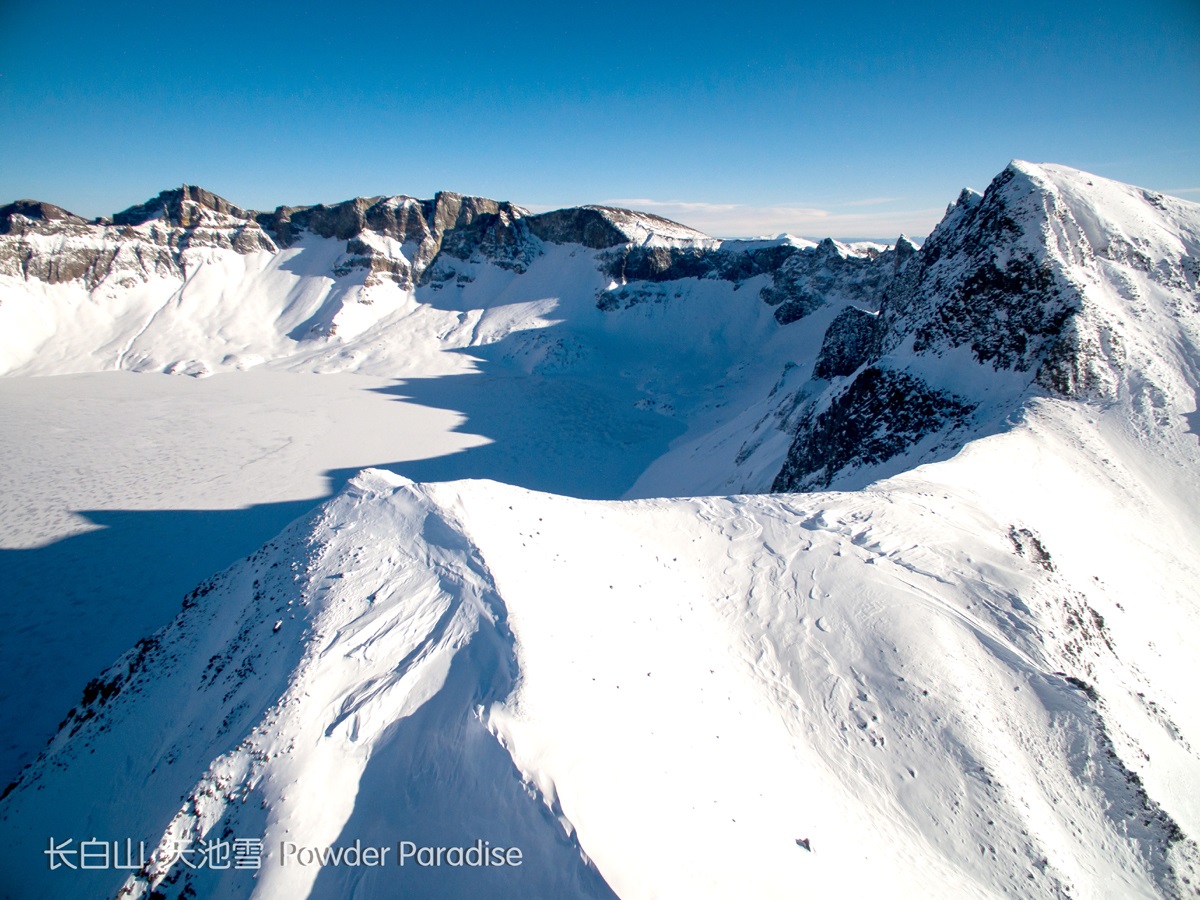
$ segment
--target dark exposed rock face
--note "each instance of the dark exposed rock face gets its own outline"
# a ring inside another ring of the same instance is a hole
[[[528,219],[521,216],[521,211],[506,205],[495,212],[480,213],[466,224],[446,233],[439,251],[445,258],[466,261],[487,261],[501,268],[520,273],[526,271],[530,263],[541,251],[528,226]]]
[[[293,207],[281,206],[271,213],[257,213],[257,221],[274,235],[280,246],[290,246],[303,232],[308,231],[323,237],[349,240],[370,229],[405,242],[414,229],[421,237],[429,232],[419,201],[406,202],[411,198],[396,198],[396,203],[389,202],[389,198],[374,197],[370,198],[357,198],[330,206]]]
[[[354,268],[368,268],[368,281],[389,278],[405,288],[414,287],[441,251],[448,235],[453,237],[446,250],[464,260],[476,252],[486,258],[520,267],[533,255],[527,241],[518,249],[522,233],[512,227],[526,212],[513,204],[441,191],[431,201],[402,197],[358,198],[331,206],[279,207],[274,212],[257,214],[257,220],[275,235],[281,246],[289,246],[305,231],[324,237],[347,241],[347,258],[339,265],[340,275]],[[407,261],[377,250],[360,238],[367,231],[411,246]]]
[[[558,210],[526,217],[526,222],[532,234],[546,243],[561,244],[577,244],[593,249],[602,250],[629,243],[640,244],[645,236],[656,234],[683,240],[709,240],[706,235],[667,219],[651,214],[605,206],[585,206]]]
[[[62,225],[87,225],[86,220],[52,204],[30,200],[19,200],[0,208],[0,234],[23,233],[31,227],[44,226],[45,223],[56,223]]]
[[[198,224],[206,210],[219,215],[249,221],[251,214],[220,197],[202,188],[186,185],[180,188],[162,192],[156,197],[144,203],[115,214],[112,218],[113,225],[141,225],[160,216],[165,222],[175,226],[188,227]]]
[[[879,316],[854,307],[847,307],[835,318],[826,332],[814,369],[813,378],[827,380],[837,377],[850,375],[870,360],[877,358],[883,337],[882,321]]]
[[[905,373],[872,367],[862,372],[855,381],[822,412],[802,418],[786,462],[772,486],[773,491],[819,490],[828,487],[839,472],[850,465],[876,465],[903,453],[928,436],[949,427],[966,423],[974,406],[957,397],[931,388],[918,378]]]
[[[14,237],[0,245],[0,272],[53,283],[81,280],[90,291],[109,278],[131,283],[156,275],[183,277],[186,261],[182,253],[190,247],[218,247],[245,253],[260,251],[274,252],[295,242],[303,232],[347,241],[345,256],[334,266],[333,275],[346,275],[356,269],[367,269],[367,283],[388,279],[410,289],[441,251],[445,235],[455,235],[449,251],[460,258],[482,258],[523,271],[539,248],[525,228],[516,226],[527,212],[511,204],[444,191],[425,201],[405,197],[359,198],[331,206],[281,207],[270,213],[249,212],[204,189],[185,185],[103,220],[90,222],[50,204],[21,200],[0,209],[0,234]],[[50,253],[20,237],[34,234],[71,237]],[[404,256],[388,252],[367,238],[369,232],[407,246]]]
[[[1120,361],[1119,340],[1082,316],[1083,297],[1049,249],[1068,214],[1049,191],[1017,166],[1010,166],[980,195],[965,190],[920,250],[902,240],[885,263],[892,276],[863,282],[879,290],[878,317],[849,307],[836,317],[827,331],[813,373],[814,385],[801,409],[791,419],[800,422],[785,463],[775,482],[775,490],[811,490],[829,486],[841,471],[875,465],[904,452],[934,432],[949,433],[970,423],[970,402],[931,387],[894,360],[906,357],[937,357],[964,347],[983,369],[1028,374],[1028,384],[1065,396],[1104,392],[1111,379],[1107,372]],[[791,285],[793,309],[810,312],[822,295],[822,287],[806,289],[799,280],[776,276],[776,282]],[[849,375],[867,365],[850,385],[821,386],[820,380]],[[829,259],[827,272],[840,265]]]
[[[826,238],[815,248],[801,250],[788,257],[774,274],[773,284],[762,289],[761,298],[776,308],[775,317],[782,326],[804,318],[835,296],[875,307],[885,286],[889,283],[894,273],[891,256],[868,258],[842,256],[832,240]]]
[[[829,303],[853,302],[876,309],[885,288],[895,276],[897,253],[891,250],[862,256],[845,254],[829,238],[815,247],[801,247],[782,242],[765,246],[735,242],[686,244],[674,246],[624,244],[610,248],[603,256],[603,269],[618,286],[599,292],[597,307],[607,311],[659,300],[666,294],[652,286],[689,278],[723,280],[739,284],[757,276],[766,276],[771,281],[759,291],[760,299],[776,308],[775,317],[780,325],[790,325]],[[907,252],[914,252],[912,245],[905,242]]]
[[[1043,238],[1047,215],[1044,197],[1027,189],[1026,176],[1011,166],[995,179],[982,197],[966,191],[886,294],[881,309],[889,331],[888,349],[896,346],[911,333],[916,353],[969,345],[976,359],[997,369],[1030,370],[1043,358],[1081,302],[1079,292],[1045,259]]]
[[[574,243],[593,249],[604,249],[628,242],[631,238],[617,226],[604,208],[589,206],[557,210],[529,217],[528,222],[530,232],[545,242],[559,244]]]
[[[644,281],[657,283],[688,278],[717,278],[738,283],[760,274],[768,274],[778,270],[786,260],[800,251],[795,247],[782,244],[753,250],[730,250],[723,248],[716,250],[704,247],[622,246],[614,248],[605,263],[606,272],[621,282]]]
[[[442,191],[427,201],[404,196],[357,198],[336,204],[301,207],[281,206],[270,212],[247,211],[202,188],[184,185],[114,215],[111,220],[87,221],[50,204],[19,200],[0,211],[0,235],[64,233],[89,238],[55,250],[51,257],[34,245],[10,242],[0,247],[0,272],[55,282],[82,279],[89,291],[124,268],[122,278],[143,279],[155,273],[182,277],[186,262],[180,254],[189,247],[221,247],[244,253],[292,246],[305,233],[346,242],[345,255],[332,266],[335,277],[366,269],[366,284],[388,279],[407,289],[423,283],[435,286],[471,277],[459,271],[458,262],[485,262],[520,273],[525,271],[547,243],[576,243],[596,250],[642,242],[648,236],[662,234],[676,240],[708,240],[698,232],[653,215],[599,206],[560,210],[535,216],[514,204]],[[402,245],[400,254],[391,240]]]
[[[1125,366],[1125,345],[1119,334],[1082,315],[1069,316],[1058,335],[1048,347],[1035,376],[1036,384],[1052,393],[1065,398],[1096,398],[1111,399],[1114,395],[1116,381]]]
[[[1048,341],[1057,337],[1072,310],[1049,265],[1039,265],[1031,259],[1016,257],[1002,268],[993,260],[970,272],[947,302],[914,332],[914,348],[919,352],[939,344],[954,346],[969,345],[980,363],[990,363],[996,368],[1026,371],[1043,352]]]

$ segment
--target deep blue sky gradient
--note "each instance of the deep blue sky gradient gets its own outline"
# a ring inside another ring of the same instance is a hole
[[[21,197],[48,200],[87,216],[109,214],[183,182],[203,185],[242,206],[263,209],[377,194],[429,196],[441,188],[485,195],[536,208],[618,200],[662,203],[652,209],[723,235],[774,232],[890,237],[901,231],[925,234],[963,185],[981,189],[1012,158],[1057,162],[1200,201],[1200,0],[893,4],[533,2],[212,4],[0,0],[0,203]]]

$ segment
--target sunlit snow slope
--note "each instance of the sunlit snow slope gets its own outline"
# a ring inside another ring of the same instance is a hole
[[[268,851],[257,874],[170,868],[129,882],[206,896],[347,896],[355,886],[366,895],[604,896],[601,878],[621,897],[694,896],[842,896],[850,876],[855,896],[1151,896],[1188,891],[1181,878],[1195,878],[1196,793],[1196,665],[1184,639],[1198,628],[1190,589],[1198,575],[1189,547],[1131,542],[1120,564],[1101,540],[1142,518],[1092,509],[1085,540],[1054,541],[1062,522],[1041,510],[1103,486],[1103,472],[1078,469],[1065,497],[1051,467],[1038,504],[1018,520],[995,516],[995,498],[952,482],[1002,476],[993,456],[1051,451],[1062,432],[1051,426],[983,445],[941,480],[919,473],[859,494],[604,503],[580,501],[477,481],[420,487],[374,470],[245,562],[203,585],[177,620],[105,674],[6,803],[3,832],[15,888],[31,896],[114,894],[122,877],[48,871],[40,857],[45,835],[126,835],[163,848],[212,836],[261,837]],[[280,844],[468,845],[477,838],[524,849],[525,866],[507,872],[281,866]],[[1130,563],[1160,572],[1151,595],[1127,592]]]
[[[91,682],[47,748],[0,800],[0,883],[12,896],[321,897],[1184,897],[1200,887],[1200,661],[1200,449],[1196,421],[1200,371],[1200,207],[1059,167],[1012,164],[983,195],[965,193],[919,251],[905,243],[859,265],[844,248],[769,244],[785,258],[743,280],[725,278],[747,253],[683,235],[599,250],[563,238],[564,217],[537,223],[536,245],[491,232],[489,257],[463,262],[441,282],[456,300],[424,303],[426,287],[397,288],[415,321],[456,320],[465,347],[495,346],[476,377],[570,371],[596,380],[608,369],[663,415],[680,415],[684,433],[621,500],[585,500],[482,479],[421,483],[375,468],[186,597],[181,613]],[[50,870],[47,839],[143,841],[154,857],[135,872]],[[478,840],[523,850],[520,868],[398,867],[395,845],[466,846]],[[217,840],[262,840],[260,868],[191,868],[172,856]],[[388,866],[301,865],[292,849],[346,846],[391,846]],[[669,499],[736,481],[778,493]],[[320,358],[348,365],[358,345],[326,335]],[[380,330],[358,360],[384,360],[392,344]],[[396,347],[417,347],[416,332],[396,331]],[[427,272],[452,264],[426,248]],[[615,248],[625,277],[610,281]],[[595,218],[573,236],[596,238]],[[521,259],[522,272],[486,261]]]

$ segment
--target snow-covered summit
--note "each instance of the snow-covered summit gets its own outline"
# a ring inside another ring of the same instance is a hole
[[[1182,896],[1197,876],[1199,808],[1177,785],[1197,783],[1194,659],[1169,632],[1147,643],[1146,615],[1174,630],[1196,627],[1183,601],[1197,561],[1175,540],[1129,549],[1131,563],[1183,566],[1151,598],[1131,595],[1110,550],[1073,538],[1082,526],[1052,512],[1105,483],[1082,456],[1059,460],[1031,479],[995,464],[1008,456],[1049,450],[1048,435],[1025,434],[949,469],[855,493],[599,503],[541,494],[484,481],[419,486],[385,472],[368,472],[246,560],[197,587],[174,622],[140,643],[88,686],[56,737],[0,804],[6,874],[24,896],[100,896],[135,896],[386,897],[404,875],[406,897],[477,893],[500,897],[792,896],[799,882],[816,896],[839,896],[852,870],[856,894],[902,896]],[[520,871],[299,866],[295,847],[469,846],[477,839],[523,851]],[[133,871],[57,872],[42,864],[43,835],[71,839],[82,827],[146,845],[146,864]],[[187,865],[221,841],[256,841],[258,870]],[[1030,487],[1042,496],[1015,519],[1005,500]],[[1117,521],[1098,507],[1082,528],[1088,540]]]
[[[1012,162],[981,195],[965,191],[918,252],[909,252],[880,298],[874,317],[847,309],[827,333],[811,384],[795,416],[801,421],[777,489],[832,484],[840,475],[863,466],[868,471],[921,445],[936,456],[936,444],[956,448],[970,435],[997,429],[1031,397],[1039,395],[1127,403],[1131,411],[1172,395],[1179,416],[1190,399],[1183,374],[1200,335],[1195,301],[1200,265],[1200,206],[1060,167]]]
[[[386,897],[405,896],[773,896],[1176,897],[1193,895],[1200,872],[1200,704],[1195,700],[1200,466],[1195,398],[1200,394],[1200,206],[1060,167],[1012,162],[982,194],[965,191],[923,246],[855,247],[828,241],[717,242],[641,215],[594,207],[543,213],[463,195],[378,198],[250,216],[189,188],[135,225],[88,224],[37,203],[11,209],[0,242],[0,351],[10,374],[112,369],[200,374],[258,367],[294,372],[369,372],[400,380],[404,398],[462,413],[455,425],[490,451],[423,480],[368,470],[252,554],[201,584],[108,669],[79,687],[55,736],[0,800],[0,870],[18,896]],[[299,864],[299,851],[403,842],[520,847],[525,866],[495,871]],[[147,859],[127,871],[50,869],[45,840],[145,842]],[[186,863],[240,839],[259,849],[255,872]],[[585,494],[584,478],[621,456],[631,469],[609,494]],[[42,608],[25,600],[11,615],[21,639],[66,625],[19,621]],[[13,657],[9,666],[32,682],[50,661]],[[529,489],[528,472],[560,472],[551,492]]]

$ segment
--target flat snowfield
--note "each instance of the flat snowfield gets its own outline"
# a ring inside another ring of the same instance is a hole
[[[0,549],[36,548],[97,527],[83,513],[186,510],[234,510],[260,504],[315,499],[329,495],[338,471],[445,456],[488,443],[488,439],[459,432],[464,416],[403,401],[392,392],[397,380],[349,374],[323,376],[253,371],[202,378],[134,374],[122,371],[0,380],[0,455],[7,463],[0,471]]]
[[[857,249],[829,241],[719,242],[636,212],[587,208],[537,215],[481,198],[372,198],[262,222],[194,189],[166,192],[123,227],[8,211],[0,221],[0,490],[0,660],[0,774],[16,778],[0,798],[0,895],[28,898],[613,898],[1107,898],[1196,896],[1200,880],[1200,439],[1200,206],[1064,168],[1013,162],[982,195],[965,190],[926,243]]]
[[[404,381],[343,373],[322,375],[254,370],[202,378],[117,372],[0,379],[0,565],[5,573],[4,612],[12,624],[0,634],[0,657],[10,661],[11,676],[0,687],[0,720],[25,723],[0,736],[0,769],[6,784],[37,752],[88,680],[139,638],[165,625],[178,611],[180,600],[197,582],[252,552],[296,517],[330,495],[362,468],[378,466],[432,480],[484,473],[507,482],[598,497],[617,497],[631,487],[645,462],[660,454],[678,429],[660,415],[635,408],[633,399],[582,379],[485,378],[474,372],[421,379],[420,393],[431,401],[473,410],[470,423],[462,412],[411,402]]]
[[[177,614],[182,597],[201,579],[246,555],[364,466],[452,455],[488,441],[457,431],[462,415],[405,402],[386,392],[395,380],[353,375],[322,376],[251,372],[200,378],[112,372],[0,380],[0,568],[4,573],[3,606],[11,625],[0,632],[0,653],[10,674],[0,685],[0,720],[23,725],[2,729],[0,767],[6,784],[38,751],[64,712],[77,702],[83,685],[139,638],[155,631]]]

